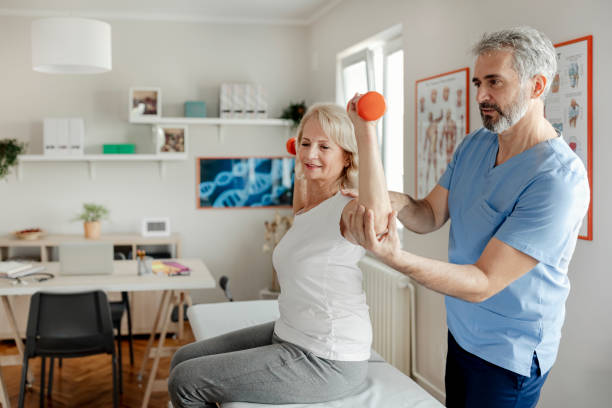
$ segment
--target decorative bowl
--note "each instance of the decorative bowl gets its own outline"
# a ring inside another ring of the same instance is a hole
[[[40,238],[44,233],[44,231],[38,228],[31,228],[13,232],[18,239],[27,240],[36,240]]]

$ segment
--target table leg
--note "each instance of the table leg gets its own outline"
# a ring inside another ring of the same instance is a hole
[[[142,381],[143,376],[147,361],[149,357],[151,347],[154,341],[156,333],[158,332],[160,320],[163,311],[167,301],[169,300],[169,295],[171,291],[167,290],[163,292],[162,297],[156,316],[153,328],[146,347],[144,355],[142,360],[141,365],[137,378],[139,382]]]
[[[10,326],[13,333],[13,338],[15,342],[16,346],[18,350],[18,355],[19,362],[14,363],[10,363],[11,358],[5,358],[3,363],[0,365],[21,365],[25,348],[25,346],[19,334],[17,322],[11,305],[8,296],[1,296],[1,301]],[[27,377],[27,384],[32,384],[34,380],[33,374],[28,368]]]
[[[172,308],[177,302],[175,298],[174,291],[169,291],[171,292],[166,303],[166,308],[164,309],[165,315],[163,327],[160,336],[152,368],[148,380],[142,404],[142,408],[147,408],[149,402],[150,396],[153,391],[154,384],[156,379],[157,370],[164,346],[165,339],[167,332],[168,326],[171,320]]]
[[[13,333],[13,337],[18,351],[17,355],[3,356],[0,360],[0,366],[11,365],[20,365],[23,358],[24,346],[18,332],[17,325],[13,310],[9,301],[8,296],[1,296],[1,302]],[[10,401],[8,391],[0,369],[0,402],[3,408],[10,408]],[[28,370],[28,379],[31,383],[31,374]]]
[[[10,401],[8,391],[3,379],[1,372],[0,375],[0,404],[1,404],[3,408],[10,408]]]

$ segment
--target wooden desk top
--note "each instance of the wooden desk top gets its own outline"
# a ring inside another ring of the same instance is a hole
[[[180,258],[174,260],[191,268],[191,274],[187,276],[160,276],[153,274],[137,276],[137,261],[133,260],[123,261],[114,261],[115,273],[108,275],[97,275],[65,276],[59,275],[59,262],[34,263],[46,266],[44,272],[52,273],[54,278],[41,282],[34,281],[33,277],[24,279],[25,283],[13,283],[16,281],[5,279],[0,279],[0,296],[15,295],[30,295],[39,291],[62,292],[74,292],[95,290],[114,291],[149,291],[206,289],[215,287],[215,281],[208,269],[201,259],[191,258]]]

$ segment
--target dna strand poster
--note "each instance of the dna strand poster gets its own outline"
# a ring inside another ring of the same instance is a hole
[[[287,157],[251,157],[221,158],[205,158],[199,157],[197,161],[197,208],[201,209],[214,208],[247,208],[292,206],[295,158]]]

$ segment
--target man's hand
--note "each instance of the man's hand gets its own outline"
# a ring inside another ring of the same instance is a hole
[[[360,205],[355,212],[350,215],[349,229],[352,236],[357,243],[374,254],[386,263],[390,264],[401,249],[395,220],[396,212],[394,211],[389,214],[388,221],[388,231],[377,237],[374,227],[374,215],[372,210],[367,210],[364,206]]]
[[[341,194],[347,197],[354,198],[358,198],[359,194],[357,189],[341,189]]]

